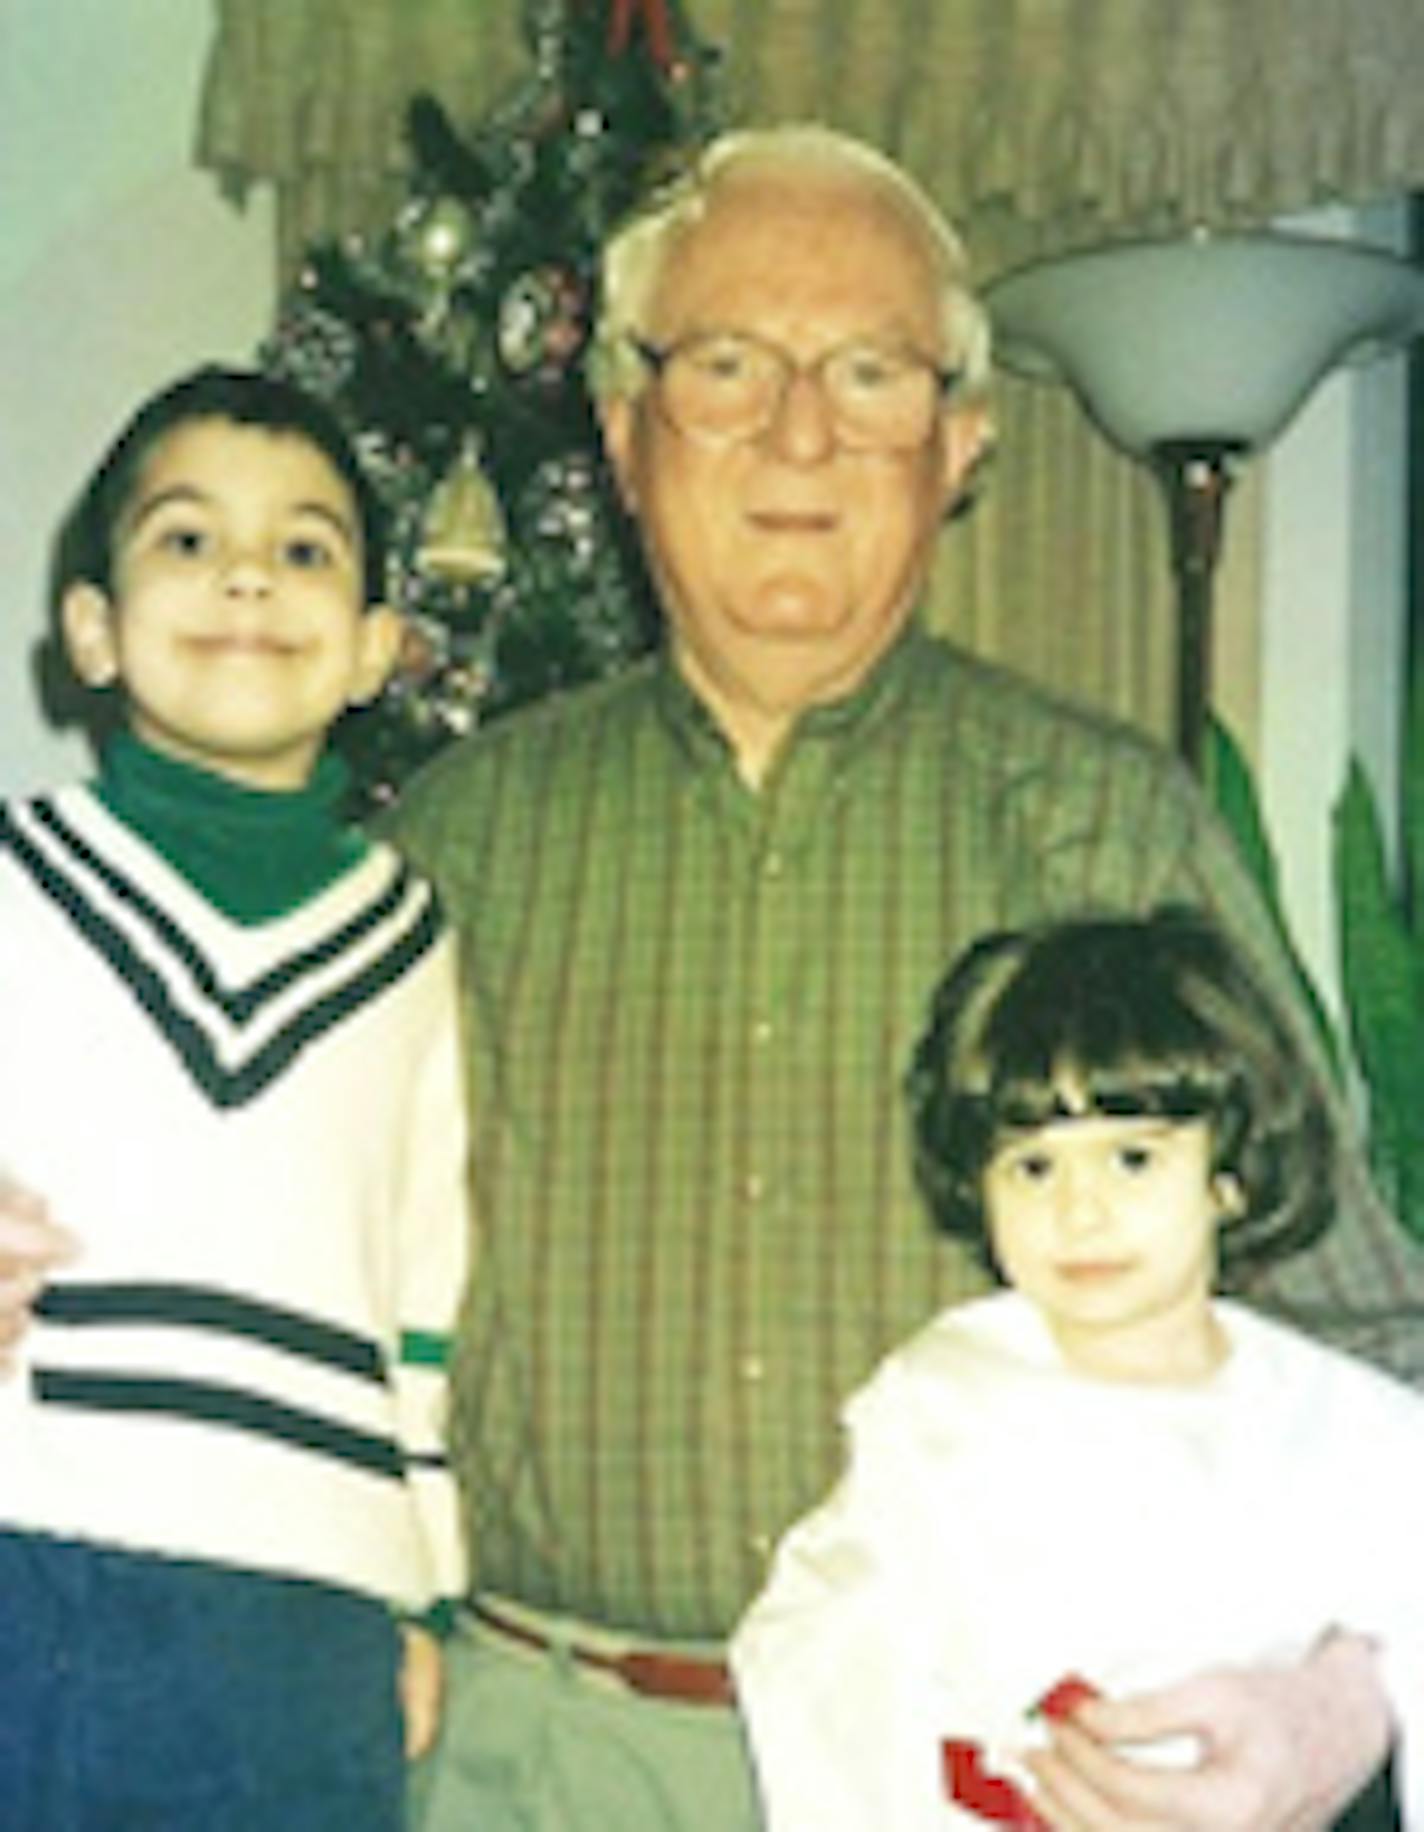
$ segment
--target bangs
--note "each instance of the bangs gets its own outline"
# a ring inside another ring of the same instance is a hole
[[[1219,1109],[1222,1086],[1220,1077],[1189,1067],[1175,1073],[1159,1063],[1128,1062],[1090,1067],[1064,1057],[1046,1073],[1028,1073],[999,1079],[984,1096],[988,1129],[993,1132],[1028,1130],[1059,1121],[1092,1117],[1119,1118],[1158,1118],[1182,1123],[1215,1116]]]
[[[1115,946],[1107,935],[1101,948],[1080,948],[1070,965],[1050,947],[1023,963],[1018,978],[1003,989],[978,1044],[984,1075],[978,1092],[985,1105],[985,1119],[993,1130],[1028,1128],[1074,1117],[1155,1117],[1184,1122],[1218,1114],[1233,1073],[1223,1060],[1220,1038],[1184,986],[1167,984],[1149,961]]]

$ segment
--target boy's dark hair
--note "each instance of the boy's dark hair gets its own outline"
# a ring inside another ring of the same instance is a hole
[[[218,420],[306,439],[325,456],[352,491],[359,520],[363,557],[363,591],[368,605],[385,598],[385,512],[361,467],[345,431],[327,407],[292,383],[255,371],[205,366],[181,377],[147,399],[124,425],[92,473],[64,531],[61,587],[82,580],[111,591],[114,532],[136,488],[143,467],[157,443],[177,427],[202,420]]]
[[[991,1266],[982,1178],[994,1150],[1014,1131],[1083,1115],[1205,1120],[1211,1131],[1213,1173],[1231,1172],[1243,1192],[1240,1212],[1223,1219],[1218,1243],[1224,1277],[1292,1253],[1318,1238],[1332,1219],[1334,1130],[1317,1082],[1271,999],[1221,931],[1200,912],[1171,906],[1140,918],[1088,917],[986,936],[954,962],[933,997],[927,1028],[915,1048],[907,1078],[916,1174],[938,1227],[973,1241]]]

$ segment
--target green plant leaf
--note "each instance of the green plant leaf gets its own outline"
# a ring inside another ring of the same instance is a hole
[[[1404,734],[1402,840],[1405,854],[1403,880],[1407,895],[1406,916],[1417,939],[1424,924],[1424,644],[1421,645],[1411,676]]]
[[[1299,993],[1319,1036],[1325,1056],[1338,1082],[1342,1079],[1343,1052],[1339,1038],[1324,1003],[1295,946],[1284,909],[1275,852],[1267,833],[1254,780],[1244,755],[1227,727],[1214,717],[1209,721],[1206,772],[1207,789],[1262,895],[1290,965]]]
[[[1333,812],[1334,870],[1339,910],[1342,980],[1356,1053],[1369,1088],[1371,1157],[1400,1209],[1400,1220],[1413,1232],[1424,1238],[1424,1103],[1419,1094],[1424,1051],[1424,956],[1391,886],[1379,816],[1369,783],[1358,761],[1352,759],[1345,786]]]

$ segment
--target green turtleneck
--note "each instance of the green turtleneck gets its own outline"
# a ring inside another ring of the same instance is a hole
[[[224,914],[241,924],[255,924],[288,913],[331,882],[362,856],[368,844],[360,831],[341,822],[337,810],[349,780],[345,766],[332,752],[322,755],[308,783],[299,790],[273,791],[247,786],[149,748],[128,733],[119,733],[106,748],[95,791],[108,809],[147,841]]]

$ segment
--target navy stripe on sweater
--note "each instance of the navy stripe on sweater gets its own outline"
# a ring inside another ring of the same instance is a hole
[[[135,941],[89,900],[79,882],[67,875],[35,847],[4,810],[0,808],[0,842],[119,977],[179,1058],[193,1081],[220,1110],[242,1105],[257,1097],[296,1060],[304,1048],[378,996],[424,956],[440,935],[441,921],[432,890],[424,886],[404,928],[378,957],[337,987],[297,1012],[251,1055],[230,1066],[221,1059],[217,1043],[200,1021],[177,1007],[161,974],[144,958]],[[278,979],[289,985],[320,961],[336,959],[374,925],[374,910],[391,901],[395,886],[320,944],[292,957],[259,981],[266,999]],[[154,910],[165,931],[161,939],[190,966],[189,954],[201,960],[201,953],[177,926]],[[407,881],[404,870],[396,874],[397,885]]]
[[[192,1328],[242,1337],[380,1384],[385,1382],[385,1361],[374,1341],[319,1318],[219,1289],[171,1283],[146,1282],[92,1283],[65,1281],[48,1285],[34,1305],[35,1314],[49,1324],[80,1327],[114,1324]]]
[[[28,804],[35,820],[79,863],[102,882],[118,901],[129,907],[147,926],[162,947],[183,964],[196,988],[236,1026],[247,1022],[297,980],[343,954],[396,912],[409,892],[412,874],[404,864],[394,871],[387,886],[351,919],[315,945],[290,956],[245,987],[226,989],[208,957],[175,920],[66,822],[52,798],[41,795]],[[33,872],[32,862],[42,856],[15,833],[22,859]],[[0,839],[12,840],[5,830],[8,819],[0,828]],[[82,895],[74,885],[72,895]]]
[[[37,1400],[53,1406],[110,1413],[142,1414],[235,1429],[324,1456],[385,1478],[403,1479],[406,1459],[392,1438],[351,1428],[324,1416],[292,1407],[251,1392],[217,1383],[176,1378],[35,1367],[32,1372],[32,1388]]]

